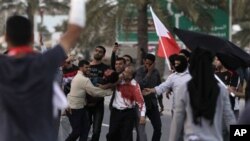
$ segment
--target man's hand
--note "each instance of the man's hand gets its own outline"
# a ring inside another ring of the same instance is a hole
[[[102,89],[112,89],[114,86],[114,84],[110,83],[106,84],[103,84],[105,85],[99,84],[97,84],[98,87]]]
[[[229,93],[234,93],[236,90],[236,88],[231,86],[228,86],[228,89]]]
[[[139,122],[139,124],[146,124],[146,117],[145,116],[141,116]]]
[[[74,56],[70,55],[65,61],[66,62],[71,62],[75,61],[75,60]]]
[[[114,47],[112,51],[112,52],[116,53],[119,48],[118,43],[115,43]]]
[[[142,93],[144,96],[148,95],[152,93],[156,93],[155,89],[153,88],[144,88],[142,92]]]
[[[124,74],[122,73],[120,74],[119,75],[119,80],[117,81],[120,81],[124,80]]]
[[[167,100],[168,98],[169,100],[169,96],[172,95],[172,92],[170,92],[166,93]]]
[[[70,114],[72,114],[72,111],[70,107],[69,107],[65,110]]]

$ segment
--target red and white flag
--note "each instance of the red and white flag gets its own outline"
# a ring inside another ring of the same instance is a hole
[[[150,9],[153,19],[156,30],[156,32],[159,37],[159,45],[157,55],[160,57],[164,57],[168,58],[170,56],[174,54],[179,54],[180,48],[173,37],[168,30],[155,14],[151,6]]]

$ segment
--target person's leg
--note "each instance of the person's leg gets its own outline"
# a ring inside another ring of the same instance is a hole
[[[92,125],[93,121],[94,107],[86,107],[87,114],[89,118],[89,122],[90,126]]]
[[[60,123],[60,124],[58,136],[58,141],[65,141],[65,140],[71,132],[72,130],[68,117],[67,118],[66,114],[64,114],[61,116]]]
[[[89,129],[88,133],[91,134],[89,133],[93,131],[90,131],[91,127],[91,126],[93,123],[93,115],[95,111],[93,106],[87,106],[86,109],[87,110],[88,120],[89,124],[87,125],[89,125],[88,129]],[[89,138],[90,138],[90,137],[89,136]]]
[[[230,95],[229,96],[231,105],[231,109],[234,110],[235,102],[235,97],[234,97]]]
[[[79,123],[82,127],[82,129],[79,141],[87,141],[88,137],[89,129],[90,125],[89,127],[89,119],[86,109],[83,109],[82,111],[82,115],[81,122]]]
[[[147,111],[146,114],[150,120],[152,125],[154,129],[153,135],[152,137],[152,141],[160,141],[161,137],[161,129],[162,125],[160,117],[160,114],[158,108],[154,107],[156,108],[153,108]]]
[[[71,114],[67,112],[67,115],[69,119],[71,127],[72,127],[72,131],[65,141],[76,141],[77,139],[80,135],[82,131],[82,125],[78,123],[81,123],[82,113],[82,111],[78,109],[74,109],[70,110],[73,112]]]
[[[130,110],[123,113],[124,114],[121,124],[120,134],[121,136],[120,141],[133,141],[133,128],[136,121],[136,114],[134,110],[135,109],[130,109]]]
[[[233,111],[236,119],[237,121],[239,117],[239,110],[235,110]]]
[[[123,115],[121,115],[121,111],[120,113],[117,109],[116,111],[113,107],[113,109],[111,109],[110,122],[109,130],[106,136],[107,140],[108,141],[119,141],[120,136],[119,132],[120,134],[120,126],[122,121],[121,120]]]
[[[248,77],[246,86],[245,91],[245,103],[249,102],[250,96],[250,77],[249,79]],[[246,103],[245,106],[247,105]]]
[[[147,137],[145,129],[145,125],[147,124],[138,124],[138,131],[137,132],[138,136],[137,141],[147,141]]]
[[[102,124],[104,113],[104,103],[102,102],[103,103],[98,103],[100,104],[96,105],[93,119],[93,131],[92,140],[90,141],[99,141],[100,135]]]
[[[140,116],[140,114],[138,106],[136,106],[135,109],[136,114],[136,118],[135,127],[137,135],[136,137],[136,141],[147,141],[147,138],[145,130],[145,124],[139,124]]]

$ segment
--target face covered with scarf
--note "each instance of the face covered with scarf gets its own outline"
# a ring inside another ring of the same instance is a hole
[[[177,55],[179,56],[176,56],[175,61],[175,67],[174,65],[176,72],[181,73],[183,72],[187,69],[188,63],[185,57],[181,55]]]

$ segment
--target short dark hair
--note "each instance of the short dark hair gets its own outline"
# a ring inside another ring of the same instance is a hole
[[[179,55],[177,54],[173,54],[169,56],[169,61],[172,66],[174,66],[176,57]]]
[[[95,48],[99,48],[102,49],[104,54],[106,53],[106,51],[105,47],[104,47],[100,45]]]
[[[10,17],[9,17],[6,24],[6,35],[10,43],[14,45],[14,46],[18,46],[27,45],[31,42],[33,34],[33,26],[29,19],[26,18],[22,16],[15,15]]]
[[[125,57],[129,58],[131,63],[133,63],[133,59],[130,55],[126,54],[122,57]]]
[[[187,63],[187,60],[185,56],[181,55],[177,55],[175,58],[175,61],[180,61],[182,63]]]
[[[151,62],[155,62],[155,55],[151,54],[147,54],[144,59],[146,60],[147,59],[153,61]]]
[[[184,54],[185,57],[188,58],[192,55],[191,54],[187,49],[181,49],[179,53],[180,55],[180,53]]]
[[[115,61],[123,61],[124,64],[126,64],[126,60],[124,58],[120,57],[118,57],[118,59],[117,57]]]
[[[78,66],[79,68],[84,66],[85,65],[89,65],[90,63],[88,61],[84,60],[80,60],[78,64]]]

